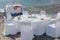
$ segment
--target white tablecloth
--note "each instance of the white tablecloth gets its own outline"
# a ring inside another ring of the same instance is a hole
[[[25,20],[25,18],[20,19],[19,21],[17,17],[14,19],[17,23],[17,32],[21,32],[21,22],[26,21],[31,22],[31,25],[33,29],[33,34],[37,35],[41,35],[45,33],[45,29],[49,22],[49,18],[45,18],[44,20],[40,20],[39,18],[27,18],[27,16]]]
[[[31,22],[25,21],[23,22],[21,22],[21,38],[19,39],[24,40],[32,40],[33,38],[33,30],[31,24]]]

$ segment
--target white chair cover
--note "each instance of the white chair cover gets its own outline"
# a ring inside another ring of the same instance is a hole
[[[16,26],[17,24],[17,32],[21,32],[21,23],[19,22],[17,22]]]
[[[6,13],[7,19],[7,20],[11,20],[12,18],[11,14],[10,13]]]
[[[20,19],[21,18],[23,20],[27,20],[28,16],[29,15],[21,15]]]
[[[8,34],[15,35],[17,33],[16,30],[15,25],[12,23],[6,23],[4,26],[4,35],[10,35]]]
[[[9,35],[9,34],[13,35],[17,33],[16,28],[17,30],[16,22],[11,19],[8,19],[4,18],[4,30],[3,34],[5,35]]]
[[[56,22],[56,36],[59,37],[60,37],[60,30],[59,32],[60,28],[60,20]]]
[[[57,15],[56,19],[60,19],[60,12],[58,12]]]
[[[58,12],[57,15],[56,19],[53,19],[51,22],[53,23],[49,25],[46,29],[46,35],[53,37],[59,37],[60,35],[60,30],[59,32],[60,26],[59,27],[60,23],[60,12]]]
[[[21,26],[22,24],[21,29],[21,35],[20,40],[32,40],[33,38],[33,31],[31,25],[31,23],[29,22],[22,22]]]
[[[22,11],[23,13],[23,15],[29,15],[28,11]]]
[[[51,24],[53,25],[49,25],[46,29],[46,35],[53,37],[56,37],[56,28],[55,24]]]
[[[60,28],[60,21],[58,21],[54,24],[50,25],[46,28],[46,35],[53,37],[60,37],[60,30],[59,32]]]
[[[58,12],[57,15],[56,19],[51,19],[52,22],[55,22],[60,20],[60,12]]]
[[[40,11],[40,15],[43,15],[41,16],[46,15],[46,11],[42,10]]]
[[[17,28],[17,32],[22,32],[20,31],[21,25],[20,19],[18,19],[18,16],[13,19],[15,22],[14,22]]]

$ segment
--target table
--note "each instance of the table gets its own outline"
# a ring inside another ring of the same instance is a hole
[[[50,19],[49,18],[41,19],[41,17],[39,18],[40,17],[34,18],[27,18],[27,15],[25,19],[24,17],[26,16],[22,17],[21,16],[21,20],[20,18],[19,20],[17,16],[14,20],[18,23],[16,23],[17,27],[17,32],[21,32],[21,23],[23,22],[27,22],[25,21],[31,22],[31,25],[33,29],[33,34],[37,35],[41,35],[45,33],[46,26],[48,26]]]
[[[27,14],[25,17],[25,15],[21,17],[20,16],[20,20],[17,16],[14,20],[16,20],[17,23],[15,24],[19,25],[17,27],[18,30],[17,31],[21,32],[21,39],[19,40],[32,40],[34,36],[33,37],[34,33],[36,35],[40,35],[44,34],[46,30],[46,26],[48,26],[49,22],[50,19],[46,18],[47,17],[44,18],[39,16],[37,17],[32,18],[28,18]]]

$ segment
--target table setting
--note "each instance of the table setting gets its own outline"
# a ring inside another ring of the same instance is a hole
[[[45,16],[42,16],[38,14],[38,15],[35,14],[33,15],[31,14],[31,15],[20,15],[20,16],[17,16],[15,18],[12,19],[14,25],[13,26],[15,27],[13,28],[14,30],[12,32],[13,34],[16,32],[17,33],[17,32],[21,32],[21,40],[32,40],[34,38],[34,35],[43,35],[46,32],[46,27],[48,26],[49,23],[50,23],[50,18],[47,17]],[[8,31],[7,33],[9,33]],[[13,32],[14,31],[14,33]],[[12,26],[12,25],[11,25]],[[10,27],[10,26],[9,26]],[[12,27],[11,27],[12,28]],[[15,30],[16,29],[16,30]],[[6,31],[5,31],[6,32]],[[29,37],[28,37],[29,36]]]
[[[41,27],[40,25],[42,24],[43,25],[48,24],[48,21],[51,19],[47,18],[44,18],[40,16],[39,17],[34,15],[28,15],[30,16],[26,15],[23,15],[18,18],[19,17],[15,17],[14,21],[15,20],[17,23],[18,27],[16,28],[20,31],[17,32],[20,32],[21,28],[21,22],[30,22],[33,29],[33,30],[38,32],[40,30],[36,30],[39,29],[39,25]],[[35,31],[34,34],[36,34]],[[41,28],[40,27],[40,29],[41,29]],[[43,34],[43,33],[42,32],[42,34]]]

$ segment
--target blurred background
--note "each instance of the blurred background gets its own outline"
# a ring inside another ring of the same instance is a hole
[[[42,10],[44,10],[48,13],[47,14],[51,15],[49,14],[55,15],[52,17],[55,17],[57,12],[60,11],[60,0],[0,0],[0,9],[4,9],[5,10],[7,4],[11,4],[12,5],[16,3],[22,4],[24,8],[24,10],[30,11],[28,12],[31,13],[39,13],[41,9]]]

